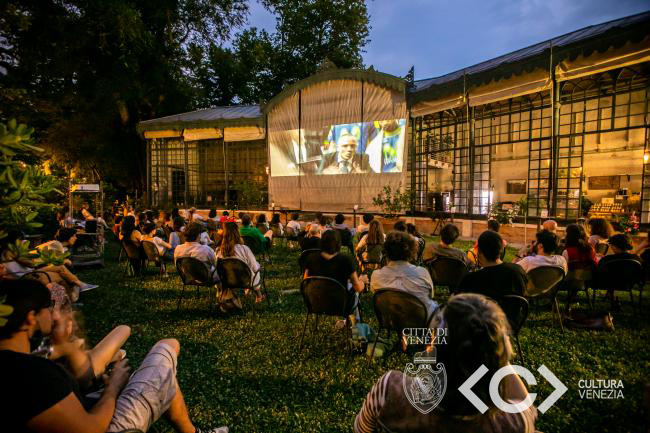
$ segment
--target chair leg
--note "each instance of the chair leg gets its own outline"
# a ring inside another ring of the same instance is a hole
[[[375,337],[375,341],[374,339],[372,350],[369,358],[369,362],[373,360],[374,359],[374,355],[378,339],[379,339],[381,328],[379,328]]]
[[[183,297],[186,285],[184,283],[183,286],[182,291],[181,293],[178,300],[177,305],[177,311],[179,310],[182,298]]]
[[[557,313],[560,326],[562,333],[564,333],[563,321],[562,316],[557,298],[555,298],[554,301],[555,310]]]
[[[306,331],[307,325],[309,318],[309,314],[308,312],[304,323],[301,339],[300,344],[299,351],[302,352],[304,340],[305,333]]]

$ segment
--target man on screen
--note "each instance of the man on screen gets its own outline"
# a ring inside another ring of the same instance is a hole
[[[345,130],[340,136],[337,145],[337,152],[323,155],[320,166],[317,172],[319,174],[337,174],[360,173],[366,173],[370,170],[368,154],[357,154],[357,149],[358,143],[356,138]]]

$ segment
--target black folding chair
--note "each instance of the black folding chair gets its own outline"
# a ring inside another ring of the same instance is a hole
[[[564,332],[562,320],[562,316],[557,298],[557,293],[560,288],[561,284],[565,277],[564,271],[562,268],[554,266],[543,266],[532,269],[527,273],[528,283],[525,294],[528,299],[536,300],[546,297],[550,299],[552,313],[557,313],[561,330]]]
[[[383,252],[383,244],[375,244],[371,245],[366,245],[366,258],[363,257],[364,252],[362,252],[357,255],[360,273],[367,275],[369,279],[373,271],[381,268],[385,264],[385,260]]]
[[[352,238],[352,233],[347,229],[335,229],[339,234],[341,241],[341,246],[343,247],[347,247],[352,255],[353,253],[354,255],[354,248]]]
[[[303,251],[299,257],[298,261],[300,268],[301,273],[301,277],[304,275],[306,267],[306,263],[309,256],[315,253],[319,253],[322,251],[319,249],[307,249]]]
[[[144,253],[140,246],[138,246],[131,242],[127,242],[122,240],[121,244],[123,249],[126,254],[127,258],[126,266],[124,274],[125,276],[130,274],[134,276],[141,276],[141,273],[145,258]]]
[[[318,327],[318,322],[321,315],[337,317],[341,317],[345,319],[348,332],[347,344],[351,350],[350,340],[352,333],[348,316],[351,314],[358,305],[358,298],[350,293],[340,282],[332,278],[317,276],[304,278],[300,288],[307,310],[307,314],[302,333],[299,350],[302,352],[305,334],[310,315],[317,315],[312,335]]]
[[[244,243],[246,245],[249,247],[255,256],[261,256],[263,260],[269,263],[271,262],[270,254],[261,241],[256,237],[246,235],[241,236]]]
[[[462,279],[469,271],[465,262],[457,258],[442,256],[438,256],[432,260],[425,262],[430,273],[434,286],[434,291],[437,286],[448,286],[450,293],[455,292]]]
[[[384,288],[376,291],[373,297],[373,306],[379,325],[376,338],[373,344],[372,351],[369,359],[373,359],[376,345],[382,330],[388,330],[388,337],[392,331],[396,331],[400,337],[403,329],[412,328],[428,328],[432,315],[428,314],[425,304],[418,297],[406,292],[389,288]]]
[[[157,267],[159,268],[159,275],[161,279],[166,273],[166,265],[164,257],[160,255],[156,246],[152,241],[143,241],[141,245],[144,251],[146,258],[145,269],[149,263],[153,263]]]
[[[563,283],[560,288],[560,290],[566,289],[567,293],[566,308],[568,309],[578,292],[584,291],[591,310],[593,310],[593,303],[589,291],[590,286],[592,283],[593,277],[595,270],[593,266],[585,266],[584,262],[578,261],[570,261],[568,264],[568,272]]]
[[[241,290],[242,292],[246,289],[253,289],[256,278],[259,274],[260,280],[260,287],[261,291],[266,297],[268,305],[271,303],[267,293],[264,280],[264,274],[262,266],[258,271],[253,272],[245,262],[238,258],[234,257],[218,258],[216,271],[220,281],[219,284],[222,289],[226,289]]]
[[[525,297],[514,295],[505,295],[497,301],[508,319],[513,337],[516,343],[518,354],[521,360],[523,366],[525,362],[518,337],[521,329],[525,323],[527,319],[529,311],[529,304]]]
[[[624,291],[629,293],[631,301],[634,305],[634,300],[632,290],[638,287],[639,293],[639,310],[642,304],[642,294],[645,277],[642,265],[639,261],[632,259],[617,259],[602,263],[598,266],[597,275],[593,288],[593,303],[595,303],[596,290],[604,289],[608,291],[612,308],[614,308],[614,293],[617,291]]]
[[[183,284],[183,288],[177,303],[177,311],[179,310],[181,302],[186,286],[196,286],[198,295],[199,287],[208,287],[210,302],[211,307],[214,299],[211,291],[218,281],[215,281],[214,274],[209,271],[208,267],[204,262],[192,257],[183,257],[176,259],[176,268]]]

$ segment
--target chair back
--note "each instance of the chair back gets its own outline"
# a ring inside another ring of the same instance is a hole
[[[394,330],[401,334],[402,330],[408,328],[426,328],[430,320],[425,304],[417,297],[409,293],[399,290],[387,288],[377,290],[373,298],[373,304],[375,313],[380,327],[384,329]]]
[[[508,319],[513,335],[518,335],[520,330],[523,326],[528,316],[529,310],[529,303],[524,297],[516,295],[505,295],[498,300],[497,302],[500,306]]]
[[[300,268],[301,272],[301,276],[304,275],[306,264],[308,257],[312,254],[319,253],[322,251],[319,249],[307,249],[303,251],[299,257],[298,261]]]
[[[133,242],[129,242],[122,240],[122,245],[126,253],[129,260],[141,260],[143,257],[142,251],[140,247],[135,245]]]
[[[183,257],[176,259],[176,267],[179,274],[184,285],[212,285],[212,280],[208,268],[205,263],[194,257]]]
[[[581,284],[587,281],[591,281],[593,278],[594,269],[593,265],[585,265],[584,261],[577,260],[573,260],[568,262],[568,272],[565,278],[566,281],[570,283],[576,283]]]
[[[381,264],[383,259],[383,244],[373,244],[371,245],[366,245],[366,257],[364,260],[365,263],[374,264]]]
[[[610,290],[630,290],[635,286],[644,282],[644,274],[642,266],[639,261],[631,259],[615,259],[604,263],[599,267],[598,278],[598,286]]]
[[[156,245],[151,241],[143,241],[141,244],[143,248],[145,254],[147,258],[147,260],[154,262],[158,262],[160,258]]]
[[[556,286],[565,278],[564,270],[562,268],[554,266],[542,266],[531,270],[527,273],[528,281],[526,292],[526,297],[531,298],[539,297],[551,293]]]
[[[438,257],[428,262],[428,268],[432,278],[432,281],[437,285],[447,286],[454,290],[460,283],[464,276],[469,272],[465,262],[459,259],[451,257],[439,256]]]
[[[219,277],[222,288],[229,288],[233,289],[242,288],[253,288],[251,270],[245,262],[238,258],[234,257],[228,257],[226,258],[219,258],[217,262],[217,273]]]
[[[598,242],[595,247],[595,251],[597,255],[603,256],[607,255],[609,244],[605,242]]]
[[[246,246],[248,246],[255,255],[259,254],[263,252],[263,247],[261,243],[258,238],[248,235],[245,235],[241,236],[243,241]]]
[[[352,311],[354,297],[350,296],[347,289],[338,281],[331,278],[319,276],[306,277],[301,284],[301,292],[309,314],[321,314],[331,316],[345,317]]]

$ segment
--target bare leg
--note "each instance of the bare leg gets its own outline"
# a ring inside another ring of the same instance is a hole
[[[120,325],[114,329],[108,334],[92,349],[88,351],[88,353],[95,377],[97,377],[103,373],[106,367],[114,358],[116,354],[130,336],[131,328],[125,325]]]
[[[177,384],[176,393],[167,412],[164,414],[165,418],[169,421],[177,432],[182,433],[194,433],[196,430],[189,417],[189,414],[181,391]]]
[[[71,272],[64,266],[49,265],[39,269],[41,271],[58,274],[62,279],[69,283],[73,285],[82,285],[81,281]]]

